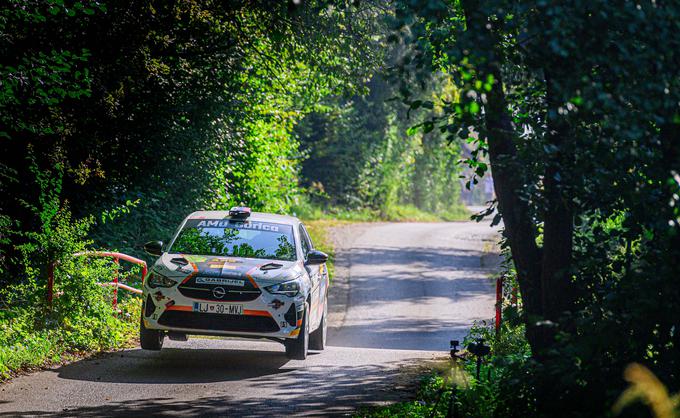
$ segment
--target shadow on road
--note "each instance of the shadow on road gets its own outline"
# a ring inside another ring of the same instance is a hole
[[[492,318],[494,287],[489,275],[496,271],[500,259],[483,261],[493,255],[479,250],[442,247],[410,247],[372,246],[352,249],[349,253],[351,272],[349,283],[349,309],[342,323],[334,324],[329,329],[329,344],[344,347],[444,351],[449,349],[449,340],[454,339],[462,340],[474,322]]]
[[[450,347],[449,340],[456,339],[462,341],[469,332],[471,324],[469,321],[458,321],[454,319],[428,320],[419,320],[403,316],[398,316],[391,319],[375,320],[369,323],[355,324],[346,324],[340,329],[333,329],[329,330],[328,344],[337,347],[401,350],[447,351]],[[371,338],[346,338],[353,335],[371,335]]]
[[[466,269],[476,269],[482,267],[480,262],[481,258],[485,253],[481,251],[446,247],[415,247],[403,246],[396,247],[377,246],[369,247],[351,248],[350,255],[352,264],[387,265],[405,265],[414,264],[422,268],[439,270]]]
[[[139,349],[125,352],[123,357],[114,355],[99,359],[82,361],[59,369],[59,378],[103,381],[125,384],[117,387],[116,401],[97,402],[97,406],[68,407],[68,399],[60,399],[60,404],[66,406],[63,411],[56,412],[36,409],[25,411],[0,413],[0,417],[52,416],[56,417],[143,416],[179,416],[186,417],[209,416],[287,416],[301,414],[317,416],[328,416],[345,414],[359,406],[401,400],[411,391],[412,378],[405,374],[419,358],[411,358],[376,364],[348,364],[341,367],[330,367],[326,364],[301,363],[299,368],[278,369],[286,361],[272,352],[215,350],[171,350],[167,354],[156,357],[143,355]],[[354,356],[354,351],[340,348],[336,354],[344,359]],[[88,391],[112,390],[103,387],[81,385]],[[157,384],[172,384],[176,385],[158,387]],[[119,400],[127,396],[135,400]]]
[[[293,369],[281,369],[289,361],[283,353],[269,351],[190,348],[187,344],[187,349],[177,348],[165,348],[160,352],[153,352],[137,349],[107,355],[103,358],[84,360],[60,367],[57,371],[60,378],[77,380],[118,383],[138,383],[149,384],[208,383],[240,380],[291,372]]]
[[[413,247],[401,248],[380,247],[353,249],[351,254],[352,276],[350,280],[352,306],[371,304],[381,304],[391,301],[408,301],[412,303],[424,303],[430,298],[448,298],[457,303],[469,298],[473,298],[490,294],[492,283],[489,279],[489,275],[497,270],[497,264],[482,265],[482,258],[486,254],[480,251],[443,248],[417,248]]]
[[[110,402],[105,405],[88,407],[66,408],[61,412],[41,411],[35,410],[31,411],[0,413],[2,417],[89,417],[101,417],[106,416],[129,417],[170,416],[195,417],[231,416],[228,400],[223,397],[214,397],[195,399],[188,401],[182,401],[169,398],[157,398],[116,402]]]

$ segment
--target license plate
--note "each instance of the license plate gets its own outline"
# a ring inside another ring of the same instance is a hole
[[[216,303],[194,302],[193,305],[193,312],[208,313],[218,314],[233,315],[243,315],[243,305]]]

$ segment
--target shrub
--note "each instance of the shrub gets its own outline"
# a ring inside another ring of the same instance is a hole
[[[121,295],[121,314],[115,317],[111,302],[112,287],[101,287],[99,283],[111,281],[118,268],[111,260],[74,257],[75,253],[86,251],[91,242],[87,240],[88,231],[95,221],[93,217],[77,220],[72,219],[68,204],[59,202],[60,173],[57,169],[57,176],[50,176],[35,172],[42,191],[40,208],[32,208],[41,222],[39,230],[21,235],[23,242],[16,247],[21,258],[17,263],[20,274],[13,283],[0,290],[0,378],[7,378],[13,372],[22,368],[37,366],[62,359],[65,353],[107,349],[119,347],[129,340],[137,324],[140,302],[138,297]],[[54,300],[50,307],[46,297],[48,270],[54,265]]]

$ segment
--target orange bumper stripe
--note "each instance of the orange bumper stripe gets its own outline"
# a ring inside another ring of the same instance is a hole
[[[269,317],[271,316],[268,311],[252,310],[244,310],[244,315],[253,316],[258,316]]]
[[[182,306],[174,305],[167,308],[165,309],[168,311],[191,311],[194,309],[190,306]]]

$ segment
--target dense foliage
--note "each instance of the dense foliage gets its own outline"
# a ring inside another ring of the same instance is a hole
[[[384,74],[377,73],[366,86],[369,94],[352,96],[348,99],[334,98],[323,108],[307,116],[296,129],[300,136],[303,148],[312,157],[305,160],[302,166],[302,174],[315,202],[327,207],[340,206],[348,208],[367,208],[378,212],[380,216],[389,218],[395,207],[402,205],[411,205],[422,211],[439,214],[445,218],[455,218],[460,216],[460,191],[457,161],[461,151],[456,144],[447,142],[445,136],[437,132],[424,133],[407,131],[419,112],[409,111],[393,99],[398,95],[396,88],[385,80]]]
[[[680,246],[680,175],[678,136],[680,125],[680,70],[679,5],[673,2],[569,2],[486,0],[437,1],[400,2],[394,23],[395,38],[407,51],[400,65],[405,100],[413,106],[417,93],[412,80],[424,78],[420,73],[445,72],[453,77],[462,94],[454,101],[443,101],[444,114],[425,119],[421,124],[446,131],[476,145],[478,151],[469,162],[480,175],[488,169],[479,156],[489,154],[498,202],[488,212],[498,211],[504,222],[504,233],[522,296],[523,318],[533,357],[509,383],[533,396],[516,399],[505,413],[520,416],[604,416],[623,387],[622,372],[629,362],[645,364],[674,390],[680,387],[680,292],[677,283]]]
[[[123,222],[96,228],[97,242],[132,250],[150,236],[167,237],[169,224],[174,225],[191,210],[245,202],[258,209],[287,211],[298,193],[297,176],[299,152],[291,131],[295,122],[323,96],[352,90],[355,82],[363,76],[369,42],[361,42],[372,12],[353,8],[332,8],[319,4],[290,9],[285,3],[255,2],[138,2],[88,3],[14,1],[3,7],[2,77],[5,81],[2,100],[3,154],[18,157],[3,160],[3,193],[11,198],[3,202],[3,214],[26,228],[34,220],[21,203],[36,201],[36,187],[25,187],[32,182],[25,157],[32,149],[42,172],[60,164],[64,167],[63,199],[79,201],[73,208],[77,216],[99,213],[135,201],[138,205]],[[350,19],[356,32],[343,28]]]

